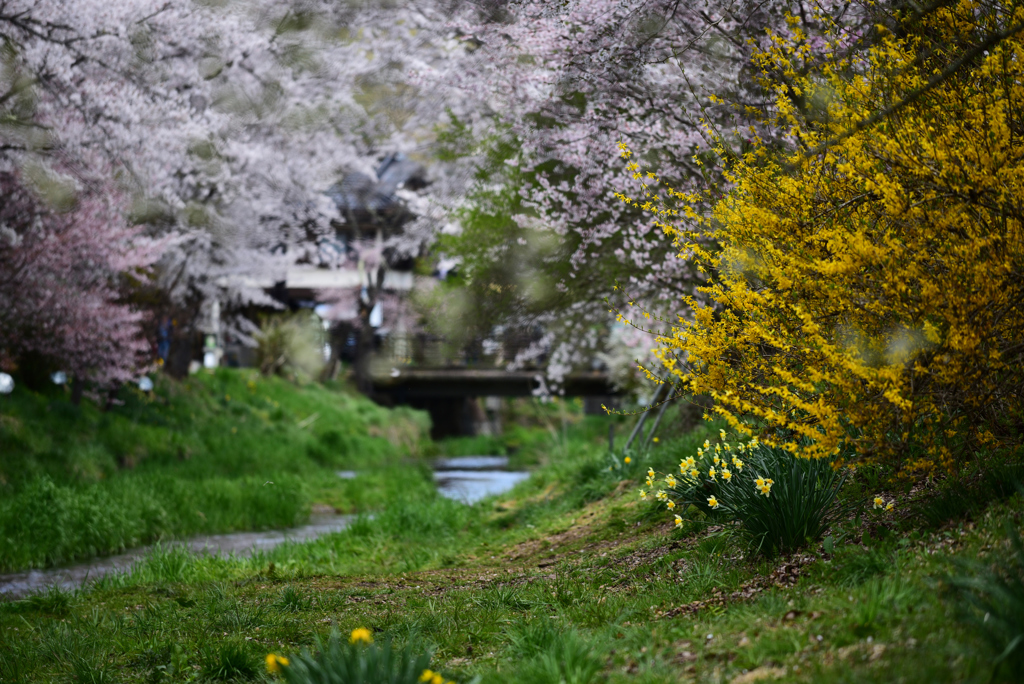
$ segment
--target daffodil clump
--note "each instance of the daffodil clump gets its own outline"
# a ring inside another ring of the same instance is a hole
[[[723,429],[714,445],[707,439],[693,454],[680,459],[677,472],[661,474],[651,468],[647,470],[644,486],[639,493],[641,500],[653,499],[656,506],[664,506],[678,529],[685,524],[685,516],[695,511],[722,520],[736,522],[747,532],[759,550],[769,554],[798,548],[808,540],[820,538],[831,524],[851,510],[851,504],[838,502],[837,496],[850,471],[827,459],[807,459],[781,448],[767,446],[754,437],[745,442],[735,437],[731,442]],[[882,502],[887,511],[892,509],[892,503]]]
[[[402,649],[393,648],[391,641],[386,639],[382,644],[375,643],[372,632],[363,626],[351,630],[347,640],[342,639],[335,630],[326,644],[318,640],[314,651],[305,650],[300,654],[288,657],[272,653],[265,656],[268,673],[282,678],[289,684],[319,684],[323,682],[362,682],[366,684],[456,684],[430,668],[431,651],[409,643]]]
[[[682,518],[674,513],[678,507],[685,511],[688,506],[693,505],[706,512],[718,510],[731,499],[725,490],[745,486],[752,487],[763,496],[770,496],[773,480],[747,467],[744,458],[758,448],[759,443],[756,437],[746,441],[729,442],[723,429],[720,433],[720,441],[712,445],[709,439],[696,449],[696,454],[680,460],[677,473],[669,473],[662,476],[649,467],[645,481],[646,489],[640,489],[640,498],[646,501],[650,492],[656,489],[655,499],[666,507],[674,516],[676,527],[682,527]]]

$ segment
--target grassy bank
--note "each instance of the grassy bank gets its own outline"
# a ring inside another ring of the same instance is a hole
[[[1009,577],[1024,570],[1010,563],[1006,524],[1020,528],[1024,499],[996,480],[969,477],[954,487],[933,484],[898,497],[899,507],[889,514],[866,507],[834,527],[828,546],[817,542],[794,554],[769,559],[757,554],[733,527],[696,517],[677,530],[660,507],[635,496],[648,466],[663,470],[717,431],[704,427],[634,458],[621,470],[597,439],[599,422],[587,419],[550,440],[544,466],[508,496],[469,507],[430,496],[397,496],[376,516],[314,543],[287,546],[244,560],[211,559],[176,550],[157,551],[128,574],[109,578],[84,595],[55,592],[0,606],[0,679],[6,681],[170,682],[271,680],[261,664],[266,653],[293,654],[331,631],[368,627],[378,639],[431,644],[435,650],[432,668],[457,681],[591,684],[601,682],[888,682],[989,682],[999,646],[986,640],[986,629],[1015,611],[1012,601],[986,619],[956,591],[958,574],[978,584],[992,567]],[[853,485],[845,495],[860,501],[864,492]],[[996,680],[1013,681],[1010,670],[998,670]]]
[[[372,510],[399,490],[426,495],[432,490],[426,469],[415,466],[429,426],[424,413],[384,409],[340,386],[297,386],[277,378],[264,378],[250,371],[220,369],[214,374],[201,373],[181,383],[161,378],[152,394],[125,387],[119,394],[120,403],[104,411],[86,401],[76,407],[61,390],[40,394],[20,388],[0,401],[0,571],[51,565],[167,538],[198,533],[291,526],[305,519],[312,505],[320,503],[344,512]],[[335,473],[340,469],[361,471],[358,480],[341,480]]]

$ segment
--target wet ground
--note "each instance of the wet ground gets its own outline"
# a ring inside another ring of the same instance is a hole
[[[495,456],[468,456],[440,459],[434,463],[438,492],[444,496],[467,503],[473,503],[485,497],[505,492],[528,477],[528,473],[507,471],[508,458]],[[170,543],[187,547],[197,553],[242,556],[271,549],[286,541],[301,542],[344,529],[355,515],[313,514],[306,525],[290,529],[207,535]],[[0,600],[20,598],[53,586],[72,589],[112,572],[126,572],[153,548],[146,545],[119,555],[104,557],[65,567],[0,575]],[[338,471],[339,478],[350,479],[358,477],[355,471]]]

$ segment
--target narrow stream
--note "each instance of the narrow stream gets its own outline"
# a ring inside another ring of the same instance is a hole
[[[471,456],[441,459],[434,464],[437,489],[441,495],[470,504],[488,496],[503,493],[528,477],[528,473],[507,471],[508,458],[493,456]],[[256,531],[198,536],[169,544],[184,546],[197,553],[244,556],[271,549],[286,541],[301,542],[342,530],[354,519],[354,515],[313,514],[306,525],[284,530]],[[52,586],[73,589],[112,572],[126,572],[154,548],[146,545],[118,555],[98,558],[70,566],[0,575],[0,601],[21,598]],[[339,471],[339,477],[349,479],[357,477],[358,473],[351,471]]]
[[[439,493],[449,498],[471,504],[488,496],[503,493],[510,490],[519,482],[529,477],[529,473],[517,471],[508,471],[508,458],[504,456],[466,456],[437,459],[434,463],[434,475]]]

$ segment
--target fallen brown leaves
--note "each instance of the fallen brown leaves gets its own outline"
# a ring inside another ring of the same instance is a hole
[[[659,617],[669,618],[681,615],[694,615],[703,610],[724,605],[733,602],[753,599],[767,589],[789,587],[795,585],[803,573],[804,567],[818,560],[818,555],[804,553],[798,553],[785,558],[770,574],[758,576],[745,583],[737,590],[727,594],[717,588],[713,589],[709,598],[705,600],[696,601],[659,613]],[[797,611],[791,611],[794,618]]]

